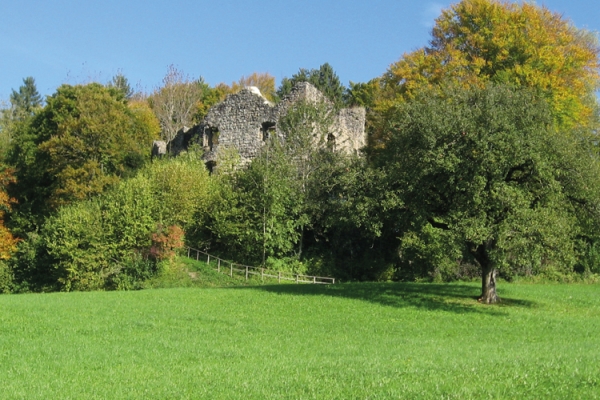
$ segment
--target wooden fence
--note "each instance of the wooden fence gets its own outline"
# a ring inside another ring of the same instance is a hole
[[[252,275],[261,277],[261,281],[264,277],[277,279],[279,283],[282,281],[293,281],[297,283],[326,284],[335,284],[335,278],[312,276],[279,271],[274,271],[259,267],[254,267],[235,263],[218,257],[191,247],[187,247],[187,257],[191,259],[195,252],[195,260],[200,261],[201,254],[203,259],[206,258],[207,265],[210,265],[211,260],[217,263],[217,272],[226,273],[233,277],[233,272],[244,274],[246,281]]]

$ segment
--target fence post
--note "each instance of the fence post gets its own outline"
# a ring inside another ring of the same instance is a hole
[[[221,260],[222,259],[218,258],[218,272],[220,272],[220,266]]]
[[[245,269],[246,269],[245,274],[246,282],[248,279],[248,266],[246,266]]]
[[[196,250],[196,254],[197,252],[196,257],[197,262],[199,259],[199,250]]]
[[[335,278],[332,278],[332,284],[335,284]]]
[[[188,247],[187,257],[189,258],[190,256],[190,250],[192,250]]]
[[[207,254],[207,265],[211,264],[210,263],[210,254]]]
[[[278,274],[278,283],[282,282],[281,281],[281,271],[279,271]]]
[[[233,275],[233,268],[232,264],[233,265],[231,261],[230,263],[230,276],[232,279]]]
[[[316,276],[313,276],[313,284],[316,284]]]

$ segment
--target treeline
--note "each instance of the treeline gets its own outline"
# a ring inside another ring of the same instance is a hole
[[[267,74],[253,74],[229,85],[210,86],[170,68],[161,87],[147,95],[133,92],[122,74],[107,84],[63,85],[43,104],[30,77],[10,98],[11,107],[2,110],[2,225],[0,229],[0,290],[73,290],[135,288],[161,271],[169,257],[184,243],[241,262],[355,280],[423,279],[450,280],[483,276],[482,301],[496,302],[496,276],[541,275],[550,280],[600,273],[600,176],[598,142],[598,42],[595,34],[577,28],[558,14],[532,4],[507,3],[490,0],[464,0],[442,13],[433,29],[430,45],[403,56],[380,77],[343,87],[329,63],[312,70],[302,69],[275,89],[274,79]],[[343,155],[327,147],[326,132],[331,123],[326,106],[299,102],[278,122],[287,139],[272,138],[248,168],[237,168],[235,149],[223,150],[216,172],[208,174],[201,160],[202,148],[192,148],[181,157],[149,162],[150,143],[159,137],[169,142],[180,128],[200,122],[210,107],[246,85],[258,86],[265,97],[276,102],[302,80],[313,83],[335,104],[367,107],[368,144],[362,155]]]

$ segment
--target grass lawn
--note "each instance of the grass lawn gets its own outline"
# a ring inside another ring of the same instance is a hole
[[[121,292],[63,293],[0,296],[0,399],[66,399],[293,398],[338,399],[441,398],[588,399],[600,398],[600,285],[550,285],[500,284],[499,293],[505,302],[497,307],[477,304],[478,284],[361,283],[324,286],[291,284],[216,288],[182,288]]]

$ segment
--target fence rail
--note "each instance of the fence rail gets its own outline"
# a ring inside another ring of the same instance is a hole
[[[247,281],[250,275],[259,276],[263,279],[266,277],[269,278],[277,279],[279,283],[282,281],[293,281],[297,283],[324,284],[335,284],[335,278],[314,276],[299,274],[295,274],[290,272],[274,271],[259,267],[254,267],[235,263],[231,261],[225,260],[218,257],[194,248],[188,247],[187,257],[191,259],[195,252],[196,261],[200,261],[200,255],[206,258],[207,265],[210,265],[211,260],[217,261],[217,271],[223,273],[228,273],[232,278],[234,271],[245,275]]]

